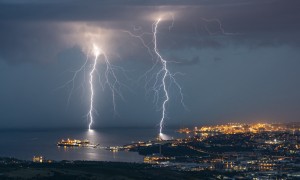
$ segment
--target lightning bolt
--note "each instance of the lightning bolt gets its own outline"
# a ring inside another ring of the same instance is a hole
[[[90,99],[90,108],[88,113],[89,119],[90,121],[88,126],[89,130],[91,130],[91,126],[93,123],[93,114],[94,108],[93,104],[94,100],[94,88],[93,81],[94,73],[96,69],[98,58],[98,57],[100,54],[101,53],[97,46],[94,43],[93,45],[93,53],[95,57],[94,58],[94,62],[91,70],[89,74],[90,78],[89,80],[90,86],[90,92],[91,90]]]
[[[182,89],[178,82],[176,81],[175,76],[175,75],[179,73],[171,74],[166,63],[171,62],[164,59],[160,53],[157,46],[157,30],[158,26],[161,21],[160,17],[153,25],[153,35],[154,51],[158,58],[158,59],[162,65],[161,69],[160,69],[156,75],[156,80],[154,84],[153,88],[155,92],[157,101],[159,98],[159,92],[162,88],[163,89],[164,97],[162,105],[162,114],[159,125],[159,138],[162,139],[167,135],[163,134],[163,130],[164,122],[167,116],[166,111],[166,106],[170,99],[170,98],[167,86],[167,79],[177,87],[181,96],[181,102],[184,108],[186,109],[186,107],[183,101],[183,96]],[[221,21],[218,19],[213,19],[209,20],[204,18],[200,18],[203,20],[207,22],[217,22],[220,30],[223,35],[233,35],[237,33],[227,33],[223,28]],[[174,24],[174,17],[171,13],[172,21],[173,19],[172,23],[169,27],[169,31],[170,31]],[[160,85],[159,83],[159,78],[162,74],[161,83]],[[205,26],[207,31],[209,32],[208,28]]]
[[[84,76],[86,75],[86,69],[91,69],[88,73],[89,81],[88,79],[90,93],[89,102],[89,108],[88,112],[86,116],[88,120],[88,128],[91,132],[92,126],[94,122],[94,114],[97,113],[95,106],[94,108],[95,96],[96,91],[94,85],[96,76],[98,76],[99,82],[101,86],[103,91],[104,91],[106,87],[111,91],[112,95],[112,100],[114,115],[116,115],[116,100],[117,96],[124,100],[120,90],[121,86],[127,86],[119,82],[116,75],[115,70],[120,70],[124,73],[124,77],[127,78],[124,69],[118,66],[113,65],[110,61],[107,54],[95,44],[92,44],[92,50],[88,52],[86,60],[80,68],[74,71],[72,71],[74,74],[72,79],[66,82],[63,86],[59,87],[60,88],[64,87],[68,85],[72,87],[68,96],[68,106],[71,98],[75,88],[75,81],[82,71]],[[103,71],[99,72],[98,67],[98,62],[105,65],[102,67]],[[93,62],[88,64],[90,57],[91,53],[93,57]],[[86,77],[80,86],[84,88],[85,81]],[[103,76],[105,78],[102,78],[102,74]],[[99,57],[103,57],[103,61],[102,58]]]
[[[182,89],[178,82],[176,81],[175,76],[181,73],[176,73],[172,74],[168,68],[168,63],[175,61],[168,61],[162,57],[158,49],[157,32],[158,34],[158,26],[162,19],[160,18],[152,24],[152,32],[144,32],[138,35],[133,33],[129,31],[123,30],[123,32],[127,33],[131,36],[135,38],[139,39],[142,44],[147,50],[151,57],[154,62],[153,66],[142,75],[139,79],[139,81],[144,77],[146,81],[145,88],[147,94],[150,90],[154,92],[154,100],[153,100],[157,107],[159,106],[160,99],[162,99],[162,104],[160,109],[162,114],[161,113],[161,118],[159,122],[159,138],[164,140],[167,136],[163,132],[164,123],[167,116],[167,105],[170,99],[168,88],[173,84],[179,89],[179,93],[181,97],[181,103],[185,109],[186,107],[183,101],[183,96]],[[170,14],[172,18],[172,22],[168,29],[170,31],[174,25],[174,18],[173,14]],[[151,41],[147,43],[143,37],[147,35],[151,35]],[[151,83],[153,80],[153,84]]]
[[[160,128],[159,131],[159,135],[161,135],[162,134],[163,124],[166,117],[166,104],[169,100],[169,95],[166,86],[166,77],[171,75],[167,67],[167,61],[164,59],[162,57],[158,51],[157,46],[157,29],[158,25],[161,20],[160,17],[156,22],[154,26],[154,35],[153,33],[154,39],[154,50],[155,52],[162,64],[162,68],[158,73],[158,74],[163,73],[162,84],[165,98],[162,105],[162,116],[159,124]]]
[[[110,91],[111,91],[112,95],[112,101],[113,105],[114,115],[116,115],[116,96],[122,97],[120,98],[124,100],[119,87],[123,86],[127,87],[126,85],[122,84],[118,81],[117,76],[115,72],[115,70],[121,70],[124,74],[126,78],[127,77],[125,73],[124,73],[124,69],[118,66],[113,65],[109,60],[108,56],[107,55],[103,50],[98,48],[95,44],[93,44],[94,64],[93,62],[92,68],[89,74],[90,78],[89,77],[90,90],[91,94],[90,95],[90,108],[88,112],[89,124],[88,126],[90,131],[94,120],[93,114],[94,114],[95,109],[93,105],[94,99],[94,81],[93,83],[94,77],[94,73],[96,72],[98,73],[99,83],[101,84],[103,91],[107,86]],[[98,60],[98,56],[102,55],[104,59],[105,68],[104,75],[104,79],[102,83],[101,79],[101,76],[99,72],[98,72],[96,68]]]
[[[158,58],[162,66],[160,70],[159,70],[156,75],[156,79],[153,88],[156,94],[156,97],[158,100],[159,92],[162,89],[164,95],[163,99],[162,108],[162,114],[159,125],[159,136],[162,140],[165,135],[163,134],[163,130],[164,122],[167,116],[166,111],[166,106],[170,99],[170,98],[167,86],[167,79],[169,80],[171,84],[173,83],[179,90],[179,92],[181,96],[181,102],[184,107],[185,107],[185,105],[183,101],[183,96],[182,89],[178,82],[176,81],[175,76],[178,73],[172,74],[169,70],[167,65],[168,61],[163,58],[158,49],[157,36],[157,30],[158,26],[161,21],[161,17],[152,25],[154,26],[153,31],[153,33],[154,51]],[[160,80],[161,84],[159,83],[159,79],[162,75],[161,82]],[[173,26],[173,22],[172,24],[169,28],[169,31],[171,26]]]

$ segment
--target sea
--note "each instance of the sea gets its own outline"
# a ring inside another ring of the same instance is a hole
[[[0,130],[0,157],[11,157],[23,160],[32,160],[33,156],[43,156],[44,159],[59,161],[64,160],[75,160],[98,161],[132,162],[142,162],[144,157],[135,152],[120,151],[114,152],[104,149],[101,147],[116,146],[120,146],[134,142],[153,140],[158,136],[158,130],[153,128],[103,128],[99,129],[95,129],[91,131],[84,129],[30,129]],[[72,147],[66,148],[57,146],[57,142],[67,138],[83,140],[87,139],[93,144],[99,144],[98,148],[84,147]],[[187,136],[176,132],[177,129],[165,129],[164,133],[170,138],[177,138]]]

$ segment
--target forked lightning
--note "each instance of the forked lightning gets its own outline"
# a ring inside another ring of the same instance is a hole
[[[90,89],[89,108],[87,115],[88,121],[88,129],[91,130],[94,122],[94,114],[97,112],[94,104],[95,102],[95,96],[96,92],[95,87],[95,79],[97,74],[99,79],[99,83],[101,84],[103,91],[107,87],[112,93],[112,100],[114,113],[116,113],[116,96],[118,95],[123,98],[120,92],[120,84],[114,71],[119,70],[125,71],[120,67],[112,65],[106,53],[95,44],[93,43],[91,53],[93,56],[93,63],[88,63],[90,57],[90,51],[87,55],[87,58],[85,62],[78,70],[74,71],[74,75],[72,79],[62,86],[63,87],[67,85],[71,84],[71,89],[70,93],[68,97],[68,105],[75,87],[75,80],[81,71],[85,75],[86,69],[90,69],[89,74],[88,72],[89,81],[88,81]],[[104,70],[100,73],[97,67],[99,63],[100,64],[104,64]],[[103,56],[103,59],[100,63],[100,61]]]

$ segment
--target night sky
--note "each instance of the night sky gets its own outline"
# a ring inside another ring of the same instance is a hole
[[[85,62],[87,51],[92,42],[99,44],[109,56],[111,63],[124,69],[124,72],[116,71],[119,81],[123,84],[120,89],[123,99],[117,95],[117,113],[113,112],[111,92],[108,88],[103,89],[96,81],[95,107],[98,112],[95,116],[94,127],[131,126],[144,126],[157,127],[162,112],[153,102],[153,92],[146,84],[142,75],[151,68],[154,62],[151,56],[138,38],[131,37],[125,30],[137,34],[146,33],[144,39],[152,48],[151,37],[152,24],[161,16],[165,17],[158,28],[158,48],[165,59],[169,61],[168,67],[171,72],[181,72],[176,78],[182,89],[186,109],[181,105],[178,89],[170,87],[170,101],[167,108],[166,126],[178,125],[183,126],[235,122],[300,122],[300,69],[300,10],[300,1],[296,0],[171,0],[153,0],[149,1],[133,0],[87,0],[83,1],[73,0],[30,0],[26,1],[10,0],[0,0],[0,128],[38,127],[79,127],[86,128],[88,122],[86,116],[89,103],[89,86],[83,72],[76,78],[74,90],[68,105],[68,97],[71,90],[71,84],[64,85],[74,76],[74,70],[78,69]],[[172,23],[171,13],[175,17]]]

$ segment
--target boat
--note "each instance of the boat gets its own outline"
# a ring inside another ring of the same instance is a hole
[[[85,146],[89,146],[90,143],[89,140],[80,140],[74,139],[70,139],[64,140],[63,138],[61,141],[57,143],[57,146],[70,147],[76,147]]]

